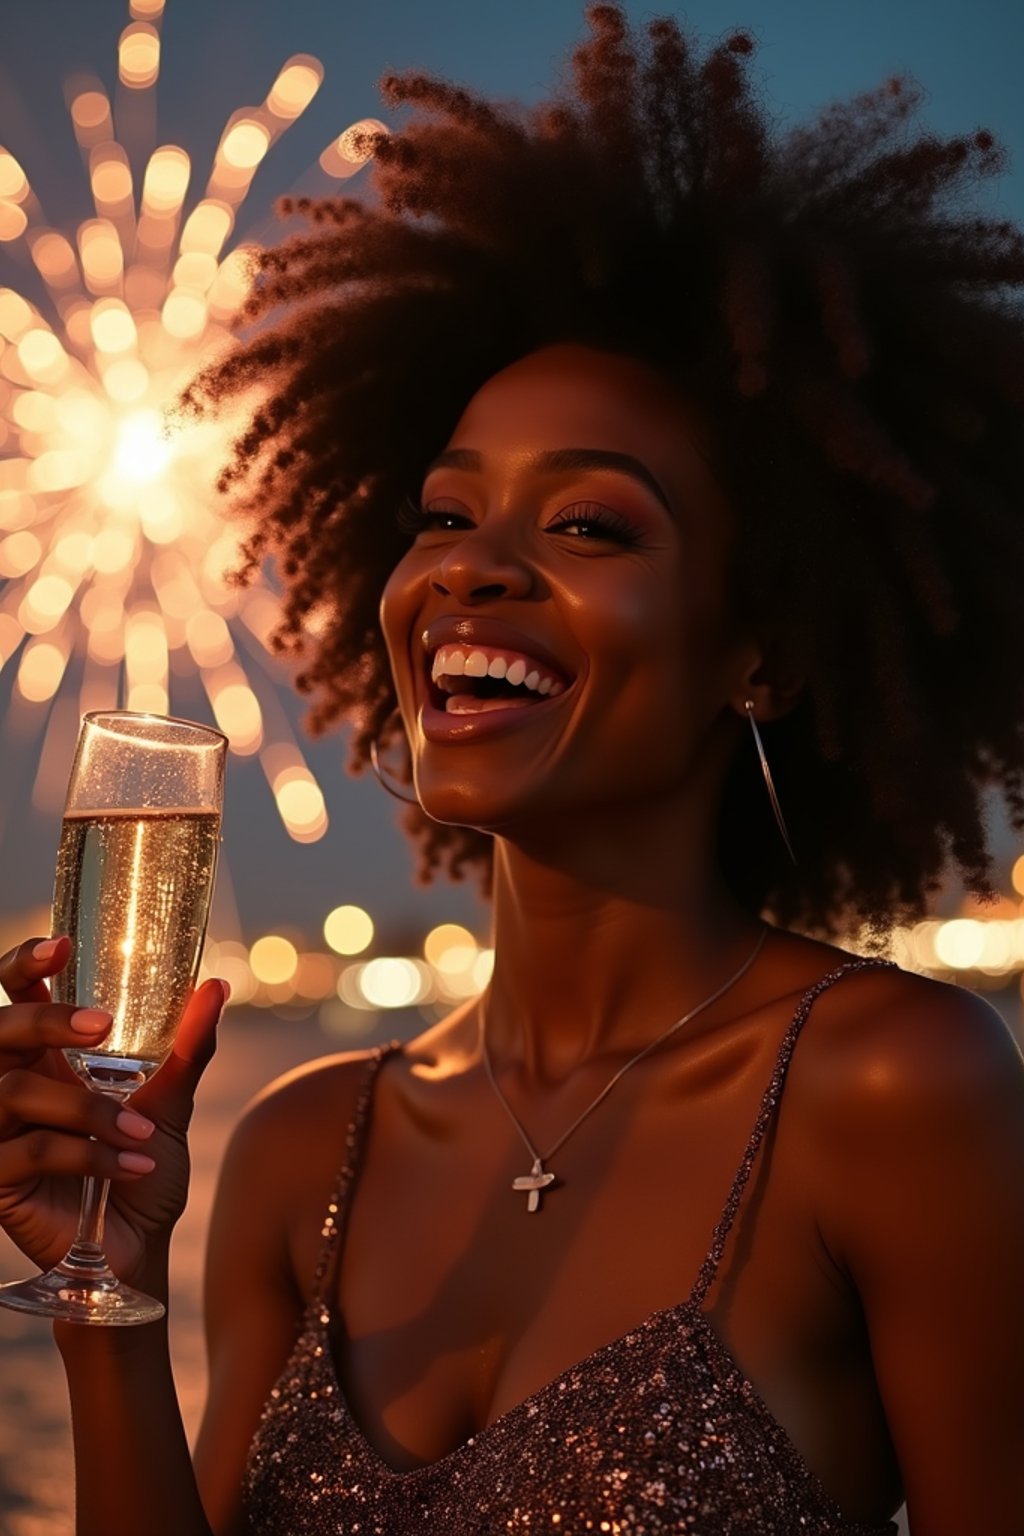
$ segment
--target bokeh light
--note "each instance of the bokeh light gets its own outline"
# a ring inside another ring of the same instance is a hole
[[[221,146],[221,154],[228,165],[234,169],[253,171],[265,155],[270,145],[270,132],[261,122],[244,117],[234,124],[225,136]]]
[[[968,969],[980,961],[984,951],[984,930],[982,924],[972,919],[957,919],[942,924],[936,932],[933,942],[936,955],[939,961],[952,969]]]
[[[322,170],[334,180],[348,179],[359,171],[366,162],[368,156],[365,150],[357,146],[357,137],[363,133],[388,132],[387,125],[376,119],[367,118],[353,124],[328,145],[320,156],[319,164]]]
[[[324,920],[323,929],[324,936],[330,948],[340,955],[353,955],[361,953],[371,944],[374,934],[374,925],[368,913],[357,905],[345,904],[333,909]]]
[[[119,47],[119,74],[121,82],[130,88],[139,88],[153,84],[159,72],[160,54],[160,37],[155,27],[141,20],[126,27],[121,35]]]
[[[228,1006],[239,1007],[249,1002],[256,992],[258,983],[249,962],[249,951],[242,942],[231,940],[225,940],[215,944],[207,943],[200,980],[215,976],[228,982],[231,992]]]
[[[323,67],[317,59],[309,55],[295,55],[285,63],[275,81],[267,98],[267,108],[275,117],[290,120],[298,116],[309,104],[319,89],[323,79]]]
[[[346,967],[338,983],[339,996],[352,1007],[363,1009],[369,1007],[384,1010],[409,1008],[424,1001],[432,994],[432,980],[429,967],[411,958],[381,956],[360,965]]]
[[[278,984],[289,982],[295,974],[298,966],[298,950],[288,939],[278,935],[267,935],[255,941],[250,952],[249,961],[253,973],[258,980],[265,983]]]
[[[472,934],[462,924],[444,923],[433,928],[424,940],[424,954],[429,964],[442,969],[458,969],[475,958],[477,947]]]

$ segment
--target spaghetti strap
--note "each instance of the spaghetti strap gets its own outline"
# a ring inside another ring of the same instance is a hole
[[[321,1230],[322,1242],[309,1307],[323,1309],[327,1289],[331,1281],[339,1244],[348,1215],[348,1199],[353,1179],[358,1168],[364,1145],[374,1084],[380,1068],[385,1060],[401,1047],[401,1042],[394,1040],[375,1047],[369,1057],[365,1074],[361,1083],[354,1111],[346,1133],[344,1159],[328,1204]]]
[[[735,1177],[721,1217],[714,1231],[711,1245],[696,1278],[687,1303],[693,1309],[699,1309],[716,1274],[743,1191],[752,1169],[759,1147],[780,1099],[792,1053],[801,1029],[816,998],[848,973],[875,967],[898,968],[893,961],[864,957],[846,962],[820,978],[804,992],[782,1040],[772,1075],[763,1096],[759,1112]]]

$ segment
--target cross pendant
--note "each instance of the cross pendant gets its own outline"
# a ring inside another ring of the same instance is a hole
[[[541,1161],[538,1157],[534,1162],[530,1174],[518,1177],[514,1181],[512,1187],[515,1191],[528,1192],[528,1199],[527,1208],[528,1212],[534,1212],[539,1208],[540,1200],[540,1190],[554,1182],[555,1174],[543,1170]]]

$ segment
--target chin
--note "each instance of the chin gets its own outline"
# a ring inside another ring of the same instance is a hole
[[[500,802],[479,792],[479,786],[470,786],[469,791],[460,793],[448,782],[434,789],[421,782],[417,787],[420,808],[432,820],[444,825],[465,827],[489,835],[513,828],[521,819],[509,805],[505,798]]]

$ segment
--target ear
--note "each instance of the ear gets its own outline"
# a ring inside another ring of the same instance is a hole
[[[753,644],[744,658],[741,683],[733,692],[730,701],[735,711],[743,718],[747,715],[747,700],[753,701],[755,718],[761,723],[782,718],[794,709],[806,686],[806,677],[797,660],[792,640],[784,633],[777,633],[764,642]]]

